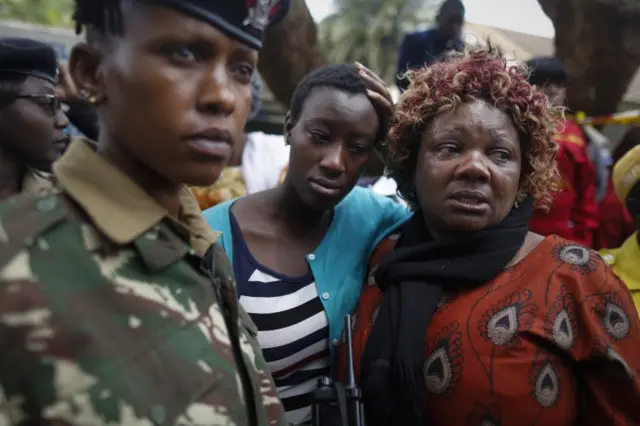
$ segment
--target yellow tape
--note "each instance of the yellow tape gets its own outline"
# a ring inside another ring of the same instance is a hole
[[[579,111],[574,115],[568,114],[567,117],[575,120],[578,124],[583,125],[583,124],[598,125],[619,124],[623,125],[640,124],[640,110],[635,112],[631,116],[628,111],[607,116],[601,116],[589,117],[583,112]]]

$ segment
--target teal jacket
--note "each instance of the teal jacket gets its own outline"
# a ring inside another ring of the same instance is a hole
[[[390,199],[377,195],[369,189],[356,187],[336,206],[332,222],[324,238],[316,250],[307,257],[329,324],[332,353],[339,343],[344,324],[344,317],[355,309],[367,271],[368,260],[373,250],[382,239],[410,217],[410,211]],[[229,259],[233,262],[233,246],[229,210],[234,200],[217,205],[205,211],[204,216],[208,223],[213,229],[222,233],[219,242],[226,252]]]

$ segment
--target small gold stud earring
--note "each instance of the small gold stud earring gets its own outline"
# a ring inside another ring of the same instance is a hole
[[[88,102],[93,105],[96,104],[97,100],[98,99],[94,96],[89,96],[88,98]]]

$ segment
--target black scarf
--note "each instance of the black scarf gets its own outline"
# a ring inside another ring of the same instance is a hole
[[[421,426],[428,425],[428,418],[424,407],[425,395],[425,379],[423,375],[423,352],[425,348],[425,335],[433,314],[446,289],[447,293],[460,291],[480,285],[495,278],[515,256],[522,246],[528,231],[528,223],[533,211],[533,202],[529,198],[511,211],[499,225],[461,237],[444,241],[435,241],[427,230],[421,212],[417,212],[401,229],[401,237],[394,251],[383,258],[375,274],[376,281],[384,295],[363,356],[361,379],[364,404],[370,426]]]

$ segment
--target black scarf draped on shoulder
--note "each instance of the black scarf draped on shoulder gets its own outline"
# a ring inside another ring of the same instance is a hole
[[[363,356],[361,378],[364,403],[369,426],[424,426],[429,424],[425,406],[425,379],[423,373],[423,355],[426,332],[433,314],[444,293],[455,292],[480,285],[495,278],[512,260],[522,246],[528,231],[528,223],[533,211],[533,202],[528,198],[512,211],[499,225],[458,238],[445,241],[435,241],[426,228],[422,214],[418,212],[401,228],[401,237],[394,251],[383,258],[375,273],[375,279],[384,295]]]

